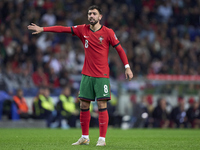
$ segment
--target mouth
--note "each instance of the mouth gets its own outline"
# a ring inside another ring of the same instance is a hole
[[[97,21],[93,18],[89,18],[89,21],[91,25],[95,25],[98,21]]]
[[[89,20],[90,22],[94,22],[96,21],[92,18],[90,18]]]

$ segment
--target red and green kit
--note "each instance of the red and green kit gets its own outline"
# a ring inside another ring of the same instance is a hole
[[[106,84],[101,84],[102,88],[98,82],[98,84],[98,91],[95,86],[97,85],[97,84],[87,84],[82,80],[86,80],[86,76],[90,77],[94,77],[90,80],[94,80],[93,81],[89,83],[92,83],[97,80],[92,79],[94,78],[98,78],[102,80],[101,78],[109,78],[109,65],[108,62],[109,46],[112,45],[116,49],[124,65],[124,66],[128,64],[128,60],[126,55],[117,38],[113,30],[103,26],[98,30],[94,31],[90,29],[90,25],[82,24],[84,25],[80,25],[69,27],[58,26],[48,27],[44,27],[44,31],[47,32],[61,32],[72,33],[72,34],[77,36],[82,42],[84,47],[85,55],[85,59],[82,71],[82,73],[84,76],[82,79],[80,89],[80,93],[79,98],[83,100],[94,100],[96,96],[97,100],[109,100],[110,98],[110,92],[109,79],[108,80]],[[104,88],[105,89],[108,89],[108,94],[104,92]],[[89,89],[87,90],[82,90],[84,89]],[[91,87],[92,85],[92,89],[91,91]],[[103,91],[103,92],[99,93],[101,91]],[[89,93],[85,92],[88,91]]]

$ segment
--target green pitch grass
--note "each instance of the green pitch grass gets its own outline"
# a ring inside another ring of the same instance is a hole
[[[77,141],[81,134],[81,129],[71,129],[67,130],[57,129],[0,129],[0,150],[80,150],[98,150],[102,149],[113,150],[177,150],[200,150],[200,130],[194,129],[195,130],[187,129],[133,129],[129,130],[113,129],[108,129],[106,141],[107,145],[104,147],[95,147],[98,137],[99,133],[99,129],[90,129],[90,145],[86,145],[72,146],[71,144]]]

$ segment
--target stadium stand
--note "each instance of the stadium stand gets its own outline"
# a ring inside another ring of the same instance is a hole
[[[72,89],[72,94],[75,98],[79,87],[81,76],[81,71],[84,60],[84,54],[82,44],[77,38],[67,34],[47,33],[43,33],[39,35],[33,35],[27,29],[27,25],[33,22],[42,26],[62,25],[66,26],[70,26],[87,23],[87,8],[93,4],[99,5],[103,11],[103,16],[102,24],[114,30],[122,45],[126,52],[135,77],[152,80],[159,78],[166,81],[170,77],[176,81],[184,80],[189,81],[199,81],[199,76],[195,78],[190,78],[200,74],[200,0],[133,0],[90,0],[86,1],[78,0],[0,0],[0,85],[0,89],[12,97],[16,93],[16,89],[21,88],[24,92],[24,96],[29,97],[36,97],[38,90],[41,86],[48,86],[51,91],[51,96],[58,96],[64,86],[70,85]],[[115,51],[111,48],[109,56],[110,76],[113,83],[125,80],[123,73],[123,64],[119,60]],[[192,84],[188,83],[183,89],[180,94],[184,94],[186,91],[193,94],[197,94],[200,88],[198,84]],[[143,83],[137,88],[134,81],[135,86],[123,83],[121,87],[130,92],[139,90],[143,88]],[[162,89],[156,90],[151,93],[164,91],[164,93],[171,94],[175,92],[177,86],[167,86]],[[147,85],[148,93],[157,84]],[[3,103],[0,99],[0,110],[2,107]],[[195,101],[199,101],[198,97]],[[0,111],[0,119],[1,117],[1,110]]]

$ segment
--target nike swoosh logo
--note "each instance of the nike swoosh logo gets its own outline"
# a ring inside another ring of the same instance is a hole
[[[89,36],[85,36],[84,34],[84,38],[89,38]]]
[[[103,94],[103,96],[109,95],[107,94]]]
[[[102,123],[99,124],[105,124],[106,122]]]

